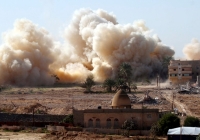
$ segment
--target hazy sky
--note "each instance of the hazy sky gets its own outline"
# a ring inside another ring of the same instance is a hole
[[[182,49],[186,44],[190,43],[193,38],[200,40],[200,0],[134,0],[93,0],[79,0],[74,1],[64,0],[0,0],[0,32],[1,34],[13,28],[13,24],[16,19],[25,18],[30,20],[34,23],[40,26],[45,28],[54,36],[55,40],[61,40],[61,36],[64,29],[69,23],[72,17],[73,12],[81,8],[89,8],[93,10],[102,9],[114,13],[117,19],[120,24],[125,24],[132,23],[136,20],[140,20],[141,19],[145,21],[148,28],[152,30],[153,34],[157,34],[164,44],[173,47],[176,53],[174,57],[183,57]],[[2,40],[1,38],[0,44],[2,44]]]

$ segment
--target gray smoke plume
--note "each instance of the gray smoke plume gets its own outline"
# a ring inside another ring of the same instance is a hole
[[[143,21],[137,21],[132,24],[121,25],[117,21],[116,17],[111,13],[101,10],[93,11],[89,9],[80,9],[74,13],[73,17],[71,22],[65,30],[65,43],[63,44],[54,41],[47,31],[44,29],[39,27],[30,21],[25,19],[17,20],[14,25],[14,29],[5,33],[3,39],[4,43],[0,46],[0,84],[32,85],[51,85],[55,82],[55,78],[50,75],[55,74],[60,78],[60,82],[82,82],[90,74],[94,75],[95,80],[102,81],[109,77],[114,76],[120,64],[124,62],[129,63],[133,69],[134,77],[138,77],[142,75],[148,75],[156,70],[162,69],[162,62],[163,58],[173,56],[174,52],[171,48],[163,44],[156,35],[151,36],[149,30]]]

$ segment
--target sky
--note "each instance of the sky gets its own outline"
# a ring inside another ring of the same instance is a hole
[[[101,0],[97,1],[87,0],[79,0],[74,1],[64,0],[0,0],[0,32],[2,37],[4,32],[11,30],[16,19],[24,18],[28,19],[49,31],[52,36],[57,40],[62,41],[62,37],[64,30],[70,22],[72,18],[74,11],[83,8],[88,8],[93,10],[102,9],[106,10],[108,12],[112,12],[116,16],[118,23],[123,24],[130,24],[137,20],[144,20],[148,28],[152,30],[152,34],[157,34],[163,43],[171,47],[175,50],[175,58],[183,58],[184,56],[182,51],[185,45],[191,42],[193,38],[200,40],[200,15],[199,17],[200,9],[200,1],[196,0],[147,0],[149,1],[141,0]],[[3,41],[1,38],[0,45]]]

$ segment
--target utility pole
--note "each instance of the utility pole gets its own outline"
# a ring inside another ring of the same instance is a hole
[[[34,121],[34,108],[32,108],[32,124],[34,128],[35,119]]]
[[[157,76],[157,88],[160,95],[160,78],[158,74]]]
[[[172,111],[174,107],[174,99],[176,96],[174,92],[173,91],[172,98]]]

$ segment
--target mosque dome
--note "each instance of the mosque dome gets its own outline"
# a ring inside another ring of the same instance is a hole
[[[125,91],[121,89],[114,95],[114,96],[112,100],[112,105],[111,105],[113,109],[116,108],[131,108],[131,102],[129,97]]]

